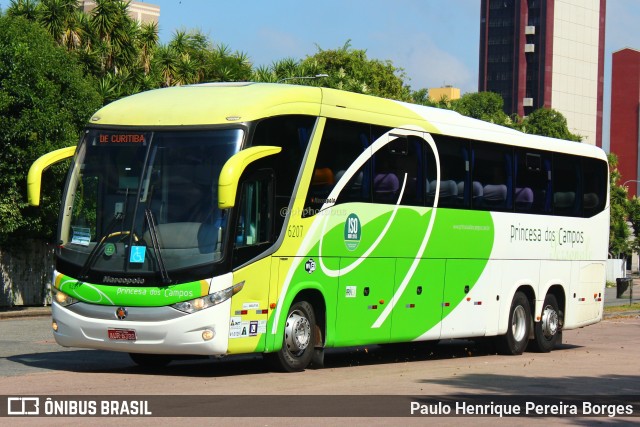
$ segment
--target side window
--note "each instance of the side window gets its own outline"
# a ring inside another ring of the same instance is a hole
[[[497,144],[481,143],[473,143],[473,167],[472,171],[473,199],[473,208],[487,210],[511,210],[513,201],[512,193],[513,189],[512,149]]]
[[[244,181],[241,188],[241,195],[237,206],[238,210],[235,225],[233,265],[237,266],[256,256],[265,249],[265,245],[270,244],[273,240],[273,174],[269,171],[260,171]]]
[[[325,202],[330,202],[329,195],[335,186],[344,176],[347,170],[362,153],[370,147],[370,126],[365,124],[334,120],[328,120],[325,127],[307,195],[303,216],[310,216],[315,215]],[[349,179],[340,194],[339,199],[332,202],[341,203],[359,201],[369,202],[371,198],[371,173],[368,161],[364,166]]]
[[[253,136],[251,146],[265,145],[282,147],[282,152],[274,156],[270,156],[265,163],[275,171],[275,212],[284,212],[289,205],[298,175],[312,132],[317,117],[297,115],[288,115],[264,119],[257,124]],[[277,214],[275,220],[275,228],[277,234],[281,231],[285,216]]]
[[[531,213],[541,214],[550,212],[552,195],[551,188],[551,158],[548,153],[529,150],[520,150],[516,151],[515,174],[514,203],[516,212]]]
[[[588,217],[595,215],[603,210],[605,205],[608,179],[608,168],[606,162],[597,159],[587,158],[583,158],[582,178],[584,194],[583,195],[583,216]]]
[[[424,186],[421,188],[425,199],[425,206],[429,207],[433,207],[434,203],[435,188],[431,189],[430,183],[436,181],[437,172],[437,168],[435,154],[430,145],[424,142],[423,143],[423,165],[424,163],[423,172],[423,178]]]
[[[579,197],[580,193],[579,183],[581,175],[580,170],[580,160],[572,156],[559,154],[555,154],[553,161],[553,211],[555,215],[572,216],[576,216],[580,215],[582,202]]]
[[[434,137],[436,144],[440,161],[440,183],[438,203],[438,207],[455,207],[459,208],[468,207],[472,192],[470,186],[470,174],[469,141],[462,139],[436,135]],[[436,178],[435,166],[427,169],[428,176],[426,181],[427,199],[427,205],[433,205],[438,182]]]
[[[404,189],[400,205],[424,206],[424,189],[422,146],[424,143],[422,139],[417,137],[391,133],[387,135],[388,143],[374,154],[373,159],[374,170],[372,187],[374,203],[397,204],[403,185]]]

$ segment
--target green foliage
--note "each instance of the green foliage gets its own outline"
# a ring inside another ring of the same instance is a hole
[[[523,119],[519,125],[520,130],[527,133],[546,136],[561,139],[579,142],[581,141],[581,137],[570,132],[568,128],[566,119],[561,113],[554,109],[544,108],[539,108]]]
[[[627,198],[627,191],[626,187],[622,187],[619,182],[622,177],[617,168],[618,164],[618,160],[616,155],[611,152],[608,157],[611,173],[610,171],[610,227],[609,250],[610,255],[615,258],[621,258],[630,253],[631,249],[629,238],[630,238],[630,231],[627,222],[629,207],[629,202]]]
[[[262,67],[254,70],[253,77],[254,81],[271,82],[284,81],[288,83],[327,87],[393,99],[407,101],[412,101],[410,88],[404,83],[405,75],[403,70],[394,66],[391,61],[383,61],[367,58],[366,51],[351,48],[350,42],[346,42],[341,48],[325,50],[319,47],[317,53],[300,61],[293,58],[287,58],[275,62],[269,67]],[[326,77],[312,78],[320,75],[326,75]]]
[[[65,167],[54,167],[46,173],[54,176],[43,179],[43,209],[33,210],[26,207],[26,176],[31,163],[41,155],[61,147],[75,144],[82,128],[90,116],[100,105],[100,100],[90,81],[83,76],[80,67],[64,49],[57,46],[45,30],[21,17],[0,16],[0,146],[0,187],[4,190],[0,196],[0,242],[4,243],[19,236],[44,236],[50,238],[55,227],[60,197],[60,187]]]
[[[465,94],[459,99],[450,102],[452,109],[466,116],[501,125],[506,125],[510,124],[510,120],[503,110],[503,99],[499,94],[491,92],[479,92],[477,93],[469,93]]]

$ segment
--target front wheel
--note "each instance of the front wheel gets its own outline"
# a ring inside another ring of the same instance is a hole
[[[510,308],[507,333],[505,335],[498,337],[498,348],[501,354],[512,355],[521,355],[527,346],[529,338],[531,319],[531,311],[528,299],[522,292],[516,292]]]
[[[554,295],[548,294],[545,298],[540,321],[535,323],[534,332],[535,339],[532,342],[532,350],[540,352],[549,352],[554,349],[559,340],[561,341],[561,331],[562,321],[557,301]]]
[[[305,301],[300,301],[293,304],[290,308],[286,320],[282,347],[278,352],[266,354],[266,357],[276,369],[290,372],[303,371],[310,363],[314,354],[314,348],[316,329],[316,322],[315,315],[312,305]]]

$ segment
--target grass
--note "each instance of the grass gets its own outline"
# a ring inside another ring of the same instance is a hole
[[[631,303],[633,304],[628,304],[612,306],[605,306],[604,311],[606,313],[616,313],[630,311],[640,311],[640,303]]]

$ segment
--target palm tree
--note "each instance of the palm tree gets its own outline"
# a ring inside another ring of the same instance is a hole
[[[179,56],[175,49],[161,44],[157,49],[153,58],[152,65],[156,67],[162,80],[162,86],[167,87],[173,84],[179,60]]]
[[[139,35],[140,51],[140,61],[145,75],[149,75],[151,68],[151,62],[154,50],[158,44],[159,39],[158,32],[158,25],[154,22],[149,22],[151,23],[142,24]]]
[[[83,12],[77,9],[69,18],[63,32],[61,40],[61,44],[66,47],[70,51],[76,51],[81,48],[84,39],[86,35],[84,28],[86,27],[87,15]]]
[[[37,18],[37,5],[36,0],[11,0],[6,13],[10,16],[19,16],[31,21],[35,21]]]
[[[94,42],[102,46],[94,48],[101,53],[102,59],[101,65],[104,72],[115,70],[116,66],[114,63],[116,56],[122,56],[122,51],[127,50],[125,44],[135,37],[127,33],[134,27],[131,25],[132,19],[128,16],[127,9],[129,5],[130,1],[104,0],[96,0],[96,6],[91,12],[90,25],[95,38]]]
[[[64,34],[78,7],[78,2],[75,0],[41,0],[37,7],[37,21],[49,32],[56,42],[63,44],[62,39]]]

